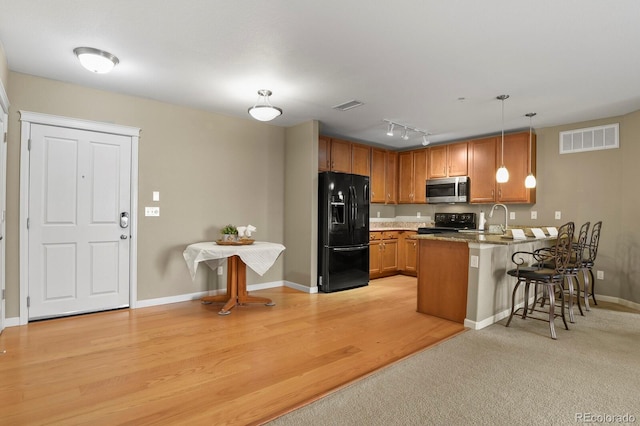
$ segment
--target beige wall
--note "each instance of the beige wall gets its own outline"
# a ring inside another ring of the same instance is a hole
[[[0,41],[0,84],[4,87],[6,92],[8,85],[8,75],[9,71],[5,53],[4,48]]]
[[[605,271],[605,280],[596,282],[596,292],[606,295],[640,303],[640,228],[636,216],[640,210],[640,193],[637,188],[640,177],[638,162],[640,158],[640,110],[623,116],[547,128],[537,129],[537,202],[533,205],[508,205],[509,212],[516,212],[516,219],[508,224],[529,225],[560,225],[567,221],[575,221],[577,230],[585,221],[603,221],[602,235],[595,268]],[[620,148],[616,149],[559,155],[559,133],[563,131],[607,124],[620,122]],[[419,210],[423,216],[438,211],[489,211],[491,205],[441,206],[417,205],[400,205],[393,212],[385,211],[390,216],[397,215],[414,216]],[[488,223],[499,223],[505,220],[501,209]],[[534,221],[529,218],[532,210],[538,211],[538,219]],[[562,220],[554,219],[554,211],[562,211]],[[382,211],[381,206],[376,206],[377,211]]]
[[[11,103],[9,123],[7,210],[7,318],[19,316],[19,171],[20,139],[19,110],[31,111],[138,127],[142,129],[139,149],[138,300],[159,298],[207,290],[207,267],[200,267],[195,283],[191,280],[182,256],[183,249],[190,243],[219,238],[219,229],[229,222],[238,225],[252,224],[257,227],[256,239],[282,243],[284,239],[285,129],[248,119],[239,119],[154,101],[106,92],[12,72],[7,92]],[[284,253],[270,271],[261,277],[248,269],[248,284],[283,280]],[[144,206],[160,206],[161,217],[143,217]],[[160,203],[152,202],[152,191],[160,191]]]
[[[318,142],[318,123],[314,121],[287,129],[285,154],[286,160],[285,203],[286,219],[284,232],[287,251],[285,262],[285,280],[311,287],[316,286],[317,269],[317,194],[318,176],[317,172]]]

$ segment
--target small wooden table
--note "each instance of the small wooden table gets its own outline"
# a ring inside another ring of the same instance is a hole
[[[249,245],[236,246],[218,245],[214,242],[207,242],[188,245],[183,254],[194,280],[198,263],[204,261],[219,260],[215,266],[209,265],[213,268],[217,268],[221,262],[227,259],[227,284],[226,295],[205,296],[200,299],[204,303],[225,303],[218,315],[228,315],[233,307],[249,303],[264,303],[267,307],[276,305],[268,298],[249,295],[246,288],[246,265],[260,275],[264,274],[273,264],[285,248],[283,245],[275,243],[259,242]]]

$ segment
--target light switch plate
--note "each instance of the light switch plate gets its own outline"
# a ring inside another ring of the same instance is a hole
[[[223,275],[223,266],[218,266],[217,269],[217,275]]]
[[[152,200],[155,201],[159,201],[160,198],[159,191],[153,191],[152,196]]]
[[[154,217],[160,216],[160,212],[159,207],[145,207],[145,216],[156,216]]]
[[[560,220],[561,218],[561,211],[555,211],[555,218],[556,220]]]
[[[478,268],[479,266],[479,257],[476,255],[471,255],[470,260],[470,266],[474,268]]]
[[[510,215],[509,219],[511,220],[515,220],[516,219],[516,215],[515,212],[510,212],[509,215]]]
[[[599,280],[604,280],[604,271],[602,270],[597,270],[596,273],[596,278]]]
[[[537,219],[537,211],[531,211],[531,219],[533,220]]]

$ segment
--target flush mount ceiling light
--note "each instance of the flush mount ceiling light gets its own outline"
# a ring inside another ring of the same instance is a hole
[[[386,135],[390,136],[394,136],[394,127],[398,127],[402,128],[401,139],[406,140],[410,139],[409,132],[413,132],[415,133],[422,134],[423,140],[422,145],[427,145],[430,143],[427,137],[429,134],[428,132],[420,129],[409,126],[392,121],[387,119],[383,119],[383,121],[388,123]]]
[[[525,114],[525,116],[529,117],[530,121],[529,138],[529,173],[525,180],[525,188],[535,188],[537,183],[535,177],[532,172],[532,117],[537,114],[533,112]]]
[[[88,70],[95,73],[108,73],[119,63],[119,59],[111,53],[90,47],[76,47],[73,51],[79,60],[82,66]]]
[[[283,113],[282,109],[281,109],[270,104],[269,97],[273,93],[269,90],[262,89],[264,90],[258,90],[258,94],[259,96],[256,104],[248,109],[248,113],[255,119],[261,121],[270,121],[281,115]]]
[[[496,98],[502,101],[502,131],[501,154],[501,165],[496,174],[496,181],[499,183],[504,183],[508,182],[509,178],[509,173],[507,169],[504,165],[504,100],[508,99],[510,95],[501,95]]]

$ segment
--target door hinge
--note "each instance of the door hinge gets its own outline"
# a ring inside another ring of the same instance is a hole
[[[29,309],[30,305],[30,296],[27,296],[27,306]]]
[[[31,228],[30,227],[30,218],[27,218],[27,229]]]
[[[32,150],[31,149],[31,140],[29,137],[28,142],[28,151]]]
[[[8,142],[7,141],[7,134],[5,131],[4,136],[4,143]]]
[[[0,300],[5,300],[5,289],[2,289],[2,296]]]

